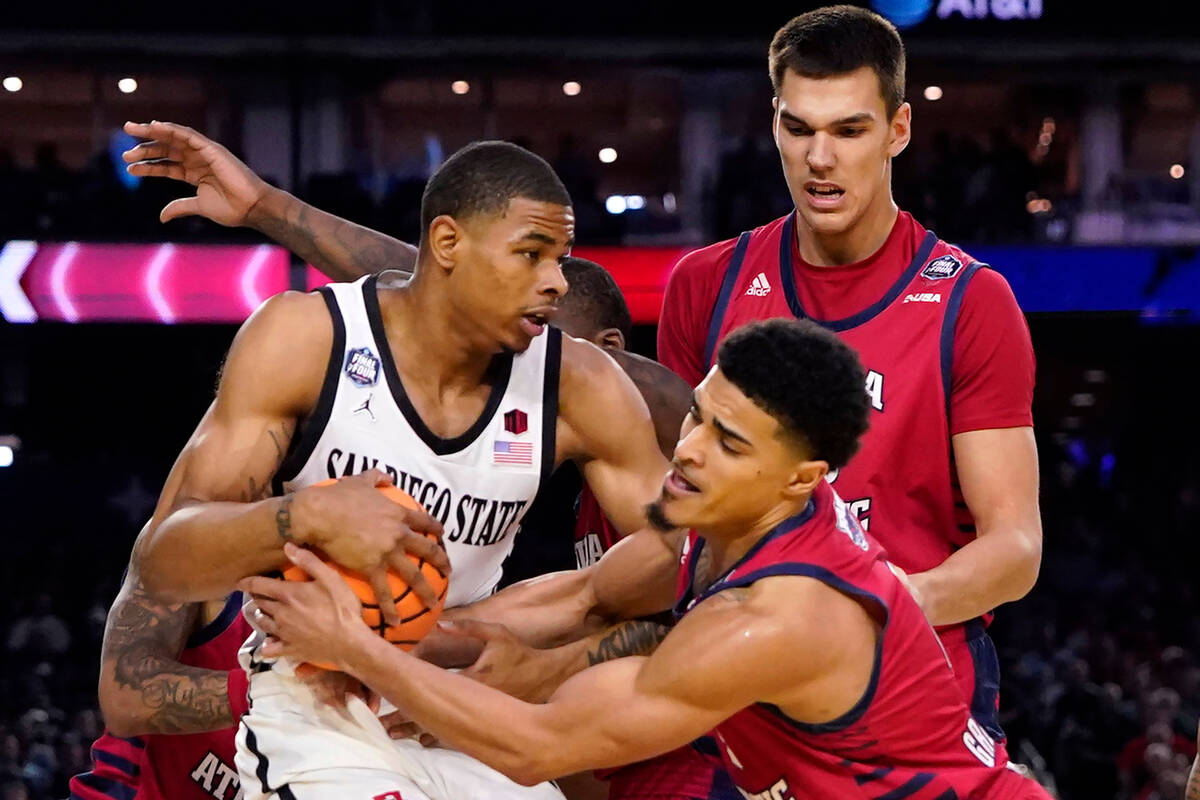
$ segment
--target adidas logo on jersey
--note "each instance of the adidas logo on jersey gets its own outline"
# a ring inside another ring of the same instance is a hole
[[[903,302],[905,304],[912,302],[931,303],[940,303],[942,298],[940,293],[927,293],[911,293],[906,295]]]
[[[748,295],[763,297],[770,293],[771,287],[764,273],[760,272],[753,280],[750,286],[744,294]]]

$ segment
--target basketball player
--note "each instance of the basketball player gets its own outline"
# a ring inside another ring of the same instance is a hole
[[[423,232],[414,278],[401,288],[383,288],[372,277],[309,294],[286,293],[270,300],[246,322],[231,348],[215,402],[178,460],[148,529],[136,544],[134,561],[149,591],[175,603],[225,595],[241,578],[281,567],[288,540],[317,546],[343,565],[381,577],[387,564],[414,574],[404,548],[447,569],[446,554],[426,545],[420,531],[441,531],[454,571],[446,604],[460,605],[490,594],[527,504],[557,462],[575,460],[615,525],[628,532],[645,523],[644,507],[666,462],[658,451],[646,405],[616,364],[597,348],[545,327],[566,287],[559,268],[573,241],[573,219],[565,190],[544,161],[513,145],[482,142],[459,151],[430,178],[422,203]],[[237,760],[246,797],[456,797],[559,796],[548,784],[525,790],[459,752],[423,750],[417,743],[393,743],[366,704],[354,697],[340,710],[315,703],[310,686],[293,678],[291,663],[263,661],[259,639],[243,648],[243,664],[250,672],[251,713],[242,719]],[[383,498],[373,487],[389,479],[423,503],[429,513],[411,512]],[[310,485],[340,475],[347,478],[328,488]]]
[[[175,200],[163,209],[161,220],[196,214],[225,225],[253,227],[298,254],[333,279],[347,280],[390,269],[411,272],[415,247],[323,212],[266,183],[220,144],[187,127],[159,121],[125,124],[127,133],[149,139],[123,154],[132,175],[180,179],[197,187],[197,196]],[[691,397],[687,386],[659,364],[623,350],[629,331],[629,312],[612,277],[599,266],[574,258],[564,261],[563,271],[571,287],[554,322],[557,328],[605,348],[629,374],[650,408],[663,454],[672,452]],[[522,699],[543,699],[567,676],[593,663],[649,651],[668,630],[656,620],[639,620],[617,625],[557,649],[529,648],[497,628],[474,626],[468,630],[488,646],[467,673]],[[524,534],[514,548],[512,568],[523,578],[534,568],[561,569],[568,566],[555,560],[560,543],[553,538],[566,515],[566,498],[578,496],[578,509],[574,516],[576,565],[591,565],[621,536],[586,487],[581,488],[576,469],[557,470],[523,524]],[[611,800],[636,800],[653,796],[661,800],[720,800],[731,793],[727,778],[714,768],[715,752],[702,754],[689,747],[646,763],[611,772]]]
[[[1035,583],[1040,562],[1042,534],[1038,502],[1038,470],[1031,412],[1035,364],[1027,327],[1005,279],[961,250],[938,239],[892,201],[891,162],[909,143],[912,111],[904,101],[905,53],[894,26],[862,7],[834,6],[801,14],[777,31],[770,47],[770,73],[775,92],[773,132],[796,211],[758,229],[692,253],[679,262],[669,280],[658,331],[658,358],[694,385],[708,372],[721,339],[747,321],[778,317],[809,318],[836,333],[857,350],[865,366],[873,412],[860,455],[829,479],[898,567],[906,571],[922,608],[938,629],[975,716],[997,740],[1003,737],[997,718],[998,662],[985,626],[995,606],[1022,598]]]
[[[106,730],[92,747],[93,769],[70,780],[70,800],[128,800],[135,797],[147,800],[234,800],[240,784],[234,761],[236,725],[246,709],[247,677],[237,662],[237,650],[251,630],[241,613],[241,593],[234,593],[224,601],[168,605],[151,599],[133,573],[128,572],[107,617],[98,694]]]
[[[962,699],[940,644],[918,605],[824,476],[848,462],[869,422],[864,372],[853,351],[830,333],[808,322],[777,320],[747,326],[729,336],[718,351],[718,364],[698,387],[671,466],[647,515],[659,529],[690,526],[683,548],[668,545],[674,538],[650,530],[629,536],[589,570],[581,591],[565,593],[554,605],[561,633],[596,613],[627,618],[672,607],[680,621],[651,656],[621,659],[579,672],[545,704],[528,704],[426,663],[380,640],[361,620],[358,601],[336,574],[304,549],[289,544],[288,558],[315,574],[316,583],[298,584],[254,576],[239,585],[257,601],[270,642],[264,652],[306,660],[331,659],[403,709],[441,739],[527,784],[586,767],[612,766],[661,753],[713,730],[728,770],[746,798],[1048,798],[1041,788],[1012,771]],[[569,573],[562,586],[580,585]]]

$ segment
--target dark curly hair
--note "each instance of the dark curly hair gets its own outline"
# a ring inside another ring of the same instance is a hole
[[[865,388],[865,374],[855,351],[830,332],[810,321],[787,319],[773,319],[748,324],[732,332],[719,347],[717,362],[722,374],[758,406],[777,420],[783,430],[801,443],[814,459],[827,460],[832,470],[844,466],[858,449],[860,438],[868,427],[869,401]]]
[[[568,192],[550,165],[539,156],[514,144],[501,141],[481,141],[470,144],[456,152],[439,167],[428,180],[422,197],[420,214],[423,236],[427,233],[431,223],[437,216],[446,215],[461,221],[479,214],[502,214],[512,199],[521,198],[570,206],[571,202]]]
[[[775,33],[769,49],[769,72],[776,95],[780,93],[785,72],[790,70],[801,76],[816,79],[846,74],[865,66],[871,68],[877,76],[888,117],[893,116],[904,100],[906,61],[903,43],[894,25],[876,13],[856,6],[836,5],[817,9],[793,18]]]

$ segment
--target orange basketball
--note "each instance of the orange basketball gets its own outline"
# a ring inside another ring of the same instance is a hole
[[[408,556],[418,567],[438,596],[435,606],[428,608],[395,570],[389,569],[387,578],[395,601],[395,607],[401,623],[391,626],[384,622],[374,591],[364,575],[332,562],[319,550],[314,548],[313,552],[337,571],[361,601],[363,618],[367,625],[384,639],[405,650],[410,650],[433,629],[443,609],[449,580],[436,567],[415,555]],[[410,495],[393,486],[385,485],[376,488],[387,498],[401,505],[417,510],[424,510]],[[298,566],[290,565],[283,571],[283,577],[290,581],[310,581],[310,576]],[[318,663],[313,665],[325,669],[335,669],[332,664]],[[335,484],[336,480],[331,479],[314,485],[321,486]]]

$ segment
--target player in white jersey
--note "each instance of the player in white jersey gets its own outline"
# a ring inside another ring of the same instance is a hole
[[[574,221],[566,191],[545,162],[512,144],[482,143],[457,152],[429,181],[422,204],[423,231],[414,279],[400,288],[385,288],[371,279],[310,294],[286,293],[267,302],[243,327],[230,350],[216,399],[175,465],[149,527],[135,548],[135,565],[149,591],[176,602],[222,596],[242,578],[279,568],[287,540],[319,547],[340,564],[378,576],[387,564],[406,565],[405,548],[435,560],[414,530],[442,530],[453,571],[449,587],[452,604],[484,596],[491,592],[522,515],[543,477],[564,459],[576,460],[606,511],[624,531],[640,527],[665,462],[656,445],[647,407],[626,375],[595,346],[544,329],[566,287],[558,265],[572,245]],[[391,742],[372,711],[356,697],[340,708],[323,704],[310,686],[290,675],[289,665],[264,663],[247,650],[252,706],[240,736],[239,765],[247,798],[404,797],[533,797],[556,793],[549,785],[525,789],[459,753]],[[406,511],[384,499],[371,487],[388,477],[422,501],[430,514]],[[315,481],[342,475],[353,476],[330,487],[310,488]]]

